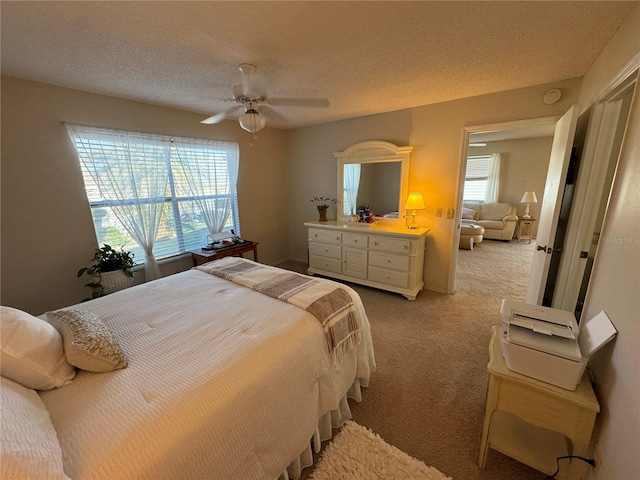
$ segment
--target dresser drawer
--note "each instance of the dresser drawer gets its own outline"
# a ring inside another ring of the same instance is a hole
[[[342,244],[343,246],[359,248],[367,248],[368,240],[368,235],[352,234],[342,233]]]
[[[315,255],[311,254],[309,259],[310,267],[315,269],[322,270],[335,273],[342,273],[342,262],[340,258],[332,258]]]
[[[411,247],[412,241],[407,239],[389,238],[378,236],[370,240],[369,245],[370,250],[377,250],[390,252],[407,254],[411,253]]]
[[[336,244],[341,244],[341,235],[339,232],[328,230],[317,229],[309,228],[309,240],[314,242],[318,242]]]
[[[407,288],[409,279],[409,273],[381,268],[373,266],[369,266],[368,273],[368,279],[372,281],[397,287],[403,288]]]
[[[343,262],[342,269],[342,273],[355,278],[366,279],[367,277],[367,262],[368,252],[366,249],[343,247],[342,250],[342,258]]]
[[[309,250],[311,255],[315,255],[340,259],[341,257],[341,245],[336,245],[320,243],[310,242],[309,245]]]
[[[401,255],[385,253],[375,251],[371,251],[369,255],[369,265],[387,268],[407,272],[409,271],[410,261],[410,257]]]

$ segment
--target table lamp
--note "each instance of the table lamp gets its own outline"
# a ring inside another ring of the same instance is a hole
[[[530,219],[529,210],[529,204],[532,203],[538,203],[536,195],[534,191],[526,191],[521,199],[521,203],[526,203],[526,207],[525,214],[520,218],[526,219]]]
[[[419,228],[415,220],[416,214],[416,210],[420,210],[425,208],[425,206],[421,193],[413,192],[409,194],[405,207],[406,210],[411,210],[411,214],[407,215],[412,217],[412,222],[406,227],[410,229],[415,229]]]

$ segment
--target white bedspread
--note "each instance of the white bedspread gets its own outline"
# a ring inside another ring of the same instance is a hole
[[[302,309],[200,271],[191,270],[76,306],[96,313],[108,324],[128,357],[129,368],[101,374],[80,371],[71,385],[41,393],[61,442],[65,472],[73,479],[117,479],[202,478],[227,480],[276,479],[307,445],[321,415],[336,408],[356,377],[366,386],[375,365],[369,327],[359,296],[351,289],[362,330],[362,343],[337,366],[332,368],[322,327],[314,317]]]

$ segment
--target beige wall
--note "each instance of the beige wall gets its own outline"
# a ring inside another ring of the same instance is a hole
[[[593,478],[605,480],[640,478],[640,458],[638,447],[640,432],[640,225],[637,220],[640,216],[640,91],[636,85],[635,99],[631,109],[627,132],[621,153],[585,305],[583,318],[589,319],[602,310],[607,312],[619,332],[616,340],[595,354],[589,363],[596,377],[596,392],[601,405],[601,412],[598,418],[596,440],[603,459]],[[637,69],[640,52],[640,7],[637,7],[600,55],[585,76],[581,96],[584,106],[603,91],[615,76],[635,57]]]
[[[580,80],[574,79],[547,85],[543,85],[442,103],[288,131],[287,140],[290,177],[291,208],[289,232],[292,258],[307,261],[307,237],[303,222],[316,218],[313,206],[307,199],[313,196],[336,194],[336,161],[332,152],[341,151],[355,143],[368,140],[384,140],[400,145],[414,146],[411,159],[409,191],[422,192],[427,208],[418,212],[417,220],[419,224],[430,228],[425,261],[425,288],[446,292],[452,252],[451,244],[455,231],[455,221],[435,216],[437,208],[455,207],[458,196],[458,183],[462,150],[463,126],[475,125],[551,116],[563,114],[578,99]],[[562,88],[564,98],[555,105],[545,105],[541,98],[550,87]],[[335,218],[335,209],[330,209],[329,216]]]
[[[2,304],[17,307],[34,314],[76,303],[89,294],[82,280],[76,278],[77,269],[86,265],[97,243],[78,162],[62,122],[179,136],[235,141],[240,145],[240,167],[238,185],[238,196],[242,236],[260,242],[260,259],[266,263],[274,263],[288,258],[286,172],[284,131],[266,129],[261,132],[253,147],[249,147],[249,134],[230,121],[212,126],[200,125],[202,115],[37,83],[2,77],[2,123],[1,296]],[[163,264],[161,269],[165,275],[189,268],[192,263],[187,259]]]

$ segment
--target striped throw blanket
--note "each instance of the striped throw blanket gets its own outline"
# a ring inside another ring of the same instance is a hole
[[[267,266],[239,257],[226,257],[194,268],[202,271],[234,282],[270,296],[292,304],[304,309],[316,317],[323,327],[329,351],[334,365],[351,349],[360,343],[361,336],[352,298],[346,290],[334,284],[307,276],[273,267]]]

